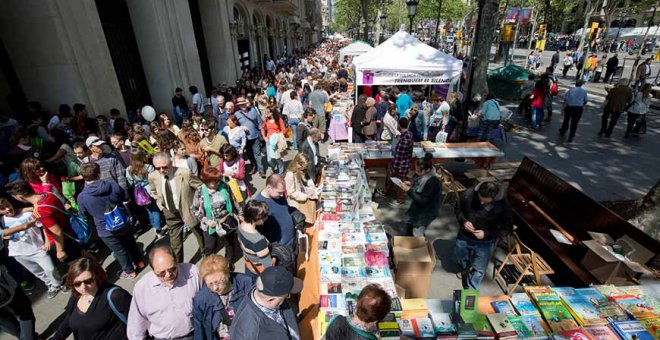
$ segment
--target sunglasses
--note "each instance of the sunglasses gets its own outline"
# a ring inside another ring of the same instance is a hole
[[[177,267],[175,266],[162,271],[157,273],[153,273],[158,277],[162,278],[164,277],[168,274],[171,276],[176,274],[177,272]]]
[[[95,282],[93,278],[91,278],[89,279],[84,280],[80,281],[76,281],[72,283],[73,287],[77,288],[83,285],[88,286]]]

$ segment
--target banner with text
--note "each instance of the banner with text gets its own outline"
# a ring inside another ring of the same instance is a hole
[[[453,80],[452,74],[450,73],[439,71],[377,71],[361,70],[357,72],[357,79],[358,85],[409,85],[432,84],[451,84]]]

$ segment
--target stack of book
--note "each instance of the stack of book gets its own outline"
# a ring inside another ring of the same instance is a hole
[[[318,326],[322,337],[331,317],[342,315],[350,317],[354,314],[358,295],[367,284],[378,284],[393,298],[397,298],[397,294],[389,264],[389,252],[388,239],[382,224],[372,221],[366,223],[362,217],[373,215],[370,211],[370,197],[361,159],[346,155],[341,155],[329,163],[324,172],[324,185],[321,198],[321,213],[317,221],[318,235],[318,254],[320,277],[320,312]],[[392,322],[384,324],[383,333],[387,336],[395,335]]]
[[[556,287],[551,290],[558,294],[562,301],[576,321],[581,325],[591,325],[608,324],[609,322],[606,317],[599,312],[598,308],[585,297],[577,292],[574,288],[568,287]]]
[[[540,311],[543,317],[549,326],[553,333],[557,333],[562,331],[573,330],[579,327],[568,310],[562,302],[560,297],[548,287],[524,287]]]

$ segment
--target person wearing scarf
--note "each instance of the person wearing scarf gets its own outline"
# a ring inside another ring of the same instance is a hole
[[[407,181],[403,183],[402,188],[412,200],[412,202],[406,214],[405,220],[412,228],[413,232],[413,236],[425,236],[426,227],[437,217],[441,201],[442,193],[442,185],[440,180],[435,173],[432,161],[433,155],[427,152],[423,159],[416,159],[415,164],[415,176],[412,182]]]

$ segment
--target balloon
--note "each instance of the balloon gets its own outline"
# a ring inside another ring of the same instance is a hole
[[[147,105],[142,108],[141,113],[142,117],[146,120],[150,122],[154,120],[156,116],[156,114],[155,109],[152,107]]]

